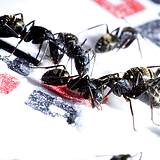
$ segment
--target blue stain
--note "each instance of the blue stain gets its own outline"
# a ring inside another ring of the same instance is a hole
[[[142,36],[143,37],[147,38],[148,39],[158,46],[159,48],[160,46],[160,21],[159,19],[155,19],[155,20],[150,21],[141,25],[136,27],[136,28],[138,31]]]
[[[31,70],[30,65],[29,67],[30,64],[24,59],[20,58],[16,58],[12,61],[10,61],[6,62],[8,66],[8,68],[20,74],[20,75],[27,76],[30,74]]]
[[[50,96],[49,94],[42,92],[44,91],[38,90],[34,90],[30,95],[25,103],[27,105],[31,107],[36,110],[40,111],[45,114],[49,115],[53,117],[57,116],[61,116],[65,118],[67,120],[68,124],[70,124],[74,123],[76,118],[78,115],[77,111],[74,108],[74,104],[72,104],[68,102],[62,101],[64,100],[56,96]],[[54,105],[64,110],[66,112],[62,115],[60,114],[52,111],[50,108],[51,105]]]

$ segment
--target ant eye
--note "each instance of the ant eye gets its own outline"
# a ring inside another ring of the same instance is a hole
[[[130,78],[133,79],[133,75],[131,75]]]

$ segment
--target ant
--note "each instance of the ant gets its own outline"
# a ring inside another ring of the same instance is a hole
[[[56,39],[59,43],[58,45],[64,46],[63,47],[62,51],[63,49],[61,56],[63,53],[63,55],[65,54],[72,60],[73,58],[75,65],[75,67],[79,75],[82,76],[86,74],[88,72],[89,68],[90,61],[94,58],[93,57],[95,58],[95,54],[91,48],[90,48],[86,50],[83,47],[83,46],[87,40],[86,38],[81,44],[80,44],[77,36],[71,33],[64,33],[60,32],[55,34],[54,35],[58,34]],[[59,58],[57,57],[59,56],[57,53],[57,56],[53,55],[50,56],[55,59],[59,59],[59,60],[58,63],[53,63],[55,64],[59,64],[59,63],[63,56],[62,56]],[[93,55],[90,59],[89,55],[89,52],[91,52],[92,51]]]
[[[155,72],[154,72],[149,68],[157,67],[159,66],[149,66],[147,67],[135,67],[128,70],[123,74],[122,78],[120,78],[118,73],[117,72],[117,77],[111,77],[106,85],[111,88],[107,94],[105,95],[107,96],[111,93],[112,93],[119,97],[123,96],[125,100],[129,102],[130,106],[130,109],[133,121],[133,127],[135,131],[134,115],[132,107],[131,98],[136,99],[141,95],[146,92],[149,96],[151,111],[151,119],[154,124],[159,125],[155,123],[153,119],[153,109],[152,98],[154,98],[154,95],[150,95],[151,91],[156,89],[160,82],[160,77],[158,77],[159,73],[159,69]],[[100,80],[105,80],[106,77],[104,76],[100,78],[102,79]]]
[[[21,39],[18,43],[13,52],[17,49],[18,45],[24,40],[26,42],[30,42],[31,40],[33,44],[40,44],[38,53],[36,57],[37,59],[39,55],[44,41],[48,41],[46,48],[47,49],[49,44],[50,53],[50,57],[52,61],[55,65],[58,65],[65,54],[70,58],[73,58],[75,62],[75,66],[80,76],[81,75],[86,74],[86,73],[89,69],[88,70],[88,65],[90,62],[89,57],[87,53],[92,49],[84,50],[82,47],[84,44],[86,40],[81,44],[79,46],[77,36],[71,33],[61,33],[63,32],[53,34],[51,31],[43,27],[39,26],[35,26],[35,21],[32,21],[26,25],[25,28],[21,34]],[[46,51],[45,51],[40,61],[41,62],[44,56]],[[30,27],[27,32],[27,28],[30,24],[32,26]]]
[[[100,53],[108,52],[114,50],[114,49],[118,49],[118,50],[123,48],[123,49],[127,48],[132,44],[135,39],[137,40],[138,46],[141,56],[142,58],[142,54],[139,41],[137,36],[138,34],[137,30],[135,28],[131,27],[124,27],[120,32],[120,27],[119,27],[114,30],[110,32],[107,24],[100,24],[87,29],[88,30],[90,30],[94,28],[99,27],[103,25],[106,25],[106,33],[98,39],[95,45],[95,52]]]
[[[94,62],[95,60],[95,55],[94,51],[90,48],[86,50],[82,48],[84,47],[83,46],[87,39],[85,39],[83,43],[79,45],[80,44],[72,45],[70,46],[68,52],[67,51],[67,56],[72,59],[72,58],[74,59],[75,67],[78,73],[82,78],[84,74],[85,75],[89,70],[90,61],[94,58]],[[91,58],[90,59],[89,53],[92,51],[93,54]],[[93,67],[92,70],[93,72]]]
[[[23,40],[26,42],[32,42],[34,44],[39,44],[39,48],[38,52],[36,56],[36,60],[38,58],[43,45],[44,41],[47,41],[46,47],[44,52],[40,60],[40,62],[41,62],[43,58],[46,53],[48,47],[49,45],[50,52],[50,56],[54,64],[58,64],[62,58],[64,54],[64,48],[60,34],[58,34],[58,38],[56,40],[55,35],[57,34],[54,34],[49,30],[41,26],[36,26],[35,24],[35,20],[34,20],[25,25],[25,26],[23,30],[21,31],[20,36],[20,40],[17,44],[14,50],[11,54],[11,56],[15,52],[19,45]]]
[[[12,37],[19,38],[22,32],[25,28],[25,26],[23,18],[23,14],[22,13],[18,13],[16,14],[10,15],[6,15],[0,16],[0,37],[9,38],[7,37]]]
[[[140,154],[139,160],[143,159],[142,158],[142,152],[140,152],[140,153],[134,155],[126,154],[121,154],[112,156],[110,160],[126,160],[134,158],[132,157],[137,157],[138,155],[139,154]],[[108,156],[110,155],[100,155],[98,156],[95,157],[101,157]]]
[[[20,43],[24,40],[26,42],[30,42],[30,41],[34,44],[39,44],[39,50],[37,55],[36,56],[37,59],[39,55],[44,41],[47,40],[48,40],[50,44],[50,41],[54,39],[54,37],[52,33],[52,32],[45,28],[40,26],[35,26],[35,20],[34,20],[30,22],[27,25],[26,24],[24,29],[21,33],[20,39],[21,39],[16,46],[12,54],[14,53]],[[27,27],[30,25],[31,25],[28,30]],[[48,42],[46,48],[47,49],[48,47]],[[51,52],[53,51],[51,50],[50,50]],[[42,56],[41,60],[43,58]]]
[[[61,32],[53,34],[56,35],[57,35],[56,40],[59,43],[52,43],[52,46],[50,46],[51,49],[53,45],[54,47],[58,46],[57,47],[61,46],[61,54],[58,53],[58,54],[51,55],[52,59],[54,59],[54,63],[56,61],[55,65],[59,64],[61,59],[63,58],[64,54],[65,54],[72,60],[73,58],[75,65],[75,67],[77,71],[80,76],[84,75],[88,72],[89,68],[90,61],[91,61],[94,56],[95,59],[95,55],[92,49],[90,48],[86,50],[83,47],[87,39],[86,39],[80,44],[77,36],[71,33]],[[92,58],[89,57],[89,53],[91,50],[93,54]],[[58,59],[59,61],[56,60]]]
[[[33,68],[42,68],[49,69],[51,70],[46,71],[41,78],[41,81],[45,84],[49,85],[58,86],[66,85],[67,88],[78,93],[86,99],[90,99],[93,108],[96,107],[99,109],[101,109],[99,107],[103,100],[104,93],[103,92],[106,86],[107,85],[103,85],[104,82],[99,79],[90,78],[88,75],[81,76],[79,75],[70,76],[70,75],[66,69],[67,68],[63,65],[58,65],[56,66],[51,66],[45,67],[41,66],[37,67],[30,67]],[[63,69],[59,68],[62,67],[63,67]],[[53,68],[51,69],[50,68]]]
[[[110,160],[128,160],[126,159],[131,158],[133,157],[129,154],[119,154],[121,155],[116,155],[111,158]]]

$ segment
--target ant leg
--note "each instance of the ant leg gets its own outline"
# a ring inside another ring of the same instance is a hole
[[[142,158],[142,152],[138,153],[134,155],[130,156],[130,158],[137,157],[136,160],[139,156],[139,160],[143,159]],[[141,154],[140,155],[140,156],[137,155]]]
[[[119,26],[118,28],[117,28],[111,32],[112,35],[115,31],[114,37],[115,35],[117,38],[120,28]],[[109,33],[108,31],[107,33]]]
[[[154,123],[154,119],[153,116],[154,118],[153,106],[152,102],[152,98],[153,97],[149,96],[150,103],[151,113],[151,120],[154,125],[160,126],[160,124],[157,124],[155,121]]]
[[[115,74],[110,74],[100,77],[99,79],[103,80],[110,79],[114,79],[118,78],[119,79],[120,78],[119,73],[113,73]]]
[[[20,15],[22,20],[23,20],[23,14],[22,13],[18,13],[13,15],[14,16]]]
[[[44,53],[43,54],[40,60],[40,62],[41,62],[46,54],[49,44],[49,42],[47,42]],[[38,58],[39,54],[39,53],[38,53],[36,57],[36,60]],[[40,52],[41,48],[39,46],[39,52]]]
[[[67,67],[70,59],[69,57],[66,64],[66,68]]]
[[[72,73],[72,68],[73,64],[72,57],[71,59],[71,75]]]
[[[3,25],[8,28],[12,33],[14,37],[19,38],[19,36],[11,27],[6,24]]]
[[[140,152],[140,156],[139,160],[143,159],[142,158],[142,152]]]
[[[87,41],[87,37],[81,44],[80,46],[82,47],[85,43]]]
[[[133,127],[134,131],[136,131],[135,127],[135,123],[133,110],[131,100],[129,98],[125,97],[123,97],[127,100],[125,101],[129,101],[131,114],[132,116],[133,123]]]
[[[54,68],[63,67],[64,70],[66,70],[66,67],[63,65],[55,65],[53,66],[30,66],[30,68],[39,69],[37,68],[42,68],[47,69]]]
[[[143,56],[142,55],[142,51],[140,45],[139,39],[136,37],[137,38],[134,37],[132,38],[125,44],[125,42],[121,44],[123,45],[120,46],[120,48],[124,47],[122,48],[128,48],[131,44],[131,42],[132,44],[135,39],[137,40],[138,49],[140,53],[141,59]]]
[[[91,89],[89,85],[88,87],[91,100],[92,108],[93,108],[97,107],[98,109],[97,105],[95,103],[93,94]]]
[[[90,96],[91,100],[92,108],[95,108],[96,107],[99,111],[101,109],[102,111],[102,106],[99,110],[99,107],[100,104],[97,105],[95,102],[92,90],[91,89],[89,81],[90,79],[88,75],[85,77],[87,78],[87,82]]]
[[[35,20],[32,21],[25,25],[25,28],[30,25],[33,26],[35,25]]]
[[[40,43],[39,48],[39,50],[36,56],[36,60],[38,58],[43,44],[43,43],[44,42]],[[45,52],[44,53],[45,53],[48,47],[48,45],[47,45],[46,44]],[[48,41],[47,43],[48,44]],[[44,54],[43,54],[43,55],[44,55]]]
[[[109,29],[107,23],[106,26],[106,33],[109,33]]]
[[[85,51],[85,54],[91,51],[92,50],[93,55],[90,60],[89,53],[88,55],[88,63],[86,64],[87,66],[94,57],[94,59],[93,66],[91,72],[91,77],[93,72],[93,71],[96,58],[96,53],[94,51],[94,49],[93,51],[90,47],[89,49]]]
[[[139,39],[137,38],[136,37],[138,48],[142,59],[142,56],[143,58],[142,51],[140,45]]]
[[[156,77],[158,77],[160,73],[160,68],[158,68],[155,73]]]

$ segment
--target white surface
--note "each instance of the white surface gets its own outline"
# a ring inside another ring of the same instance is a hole
[[[99,160],[108,159],[105,157],[96,159],[96,155],[110,155],[126,153],[133,154],[143,152],[142,160],[160,160],[159,150],[160,146],[160,127],[153,125],[150,119],[150,108],[146,105],[138,100],[132,100],[135,118],[135,124],[137,132],[133,131],[132,122],[132,118],[130,113],[129,104],[122,98],[118,98],[112,95],[110,97],[108,105],[103,105],[102,111],[81,106],[82,111],[81,116],[77,119],[76,126],[68,125],[62,118],[54,118],[47,116],[24,105],[24,101],[34,88],[34,86],[26,87],[29,86],[27,79],[21,77],[21,81],[20,86],[8,95],[0,95],[1,102],[0,111],[0,160],[11,160],[15,159],[22,160],[87,160]],[[106,23],[110,26],[111,30],[126,24],[122,20],[118,20],[97,5],[90,1],[71,0],[65,1],[60,0],[56,1],[47,0],[43,1],[21,0],[13,0],[9,2],[5,2],[1,0],[1,15],[22,12],[26,23],[34,19],[36,20],[36,25],[41,25],[55,32],[59,32],[63,31],[68,32],[77,33],[89,27],[102,23]],[[148,41],[144,41],[140,36],[140,41],[143,54],[143,59],[141,59],[136,43],[126,50],[120,50],[118,53],[112,52],[105,54],[97,55],[96,62],[94,69],[94,76],[99,76],[108,73],[122,72],[134,66],[143,66],[159,64],[160,49]],[[142,24],[142,22],[154,18],[157,14],[147,11],[144,13],[139,13],[139,23]],[[0,72],[6,72],[18,77],[20,75],[8,70],[4,63],[0,62]],[[128,20],[132,25],[137,24],[136,18],[131,16]],[[101,27],[86,33],[86,35],[92,32],[102,32]],[[147,0],[143,0],[149,8],[150,6]],[[158,111],[157,109],[155,112],[158,117]],[[160,117],[156,118],[160,123]]]

